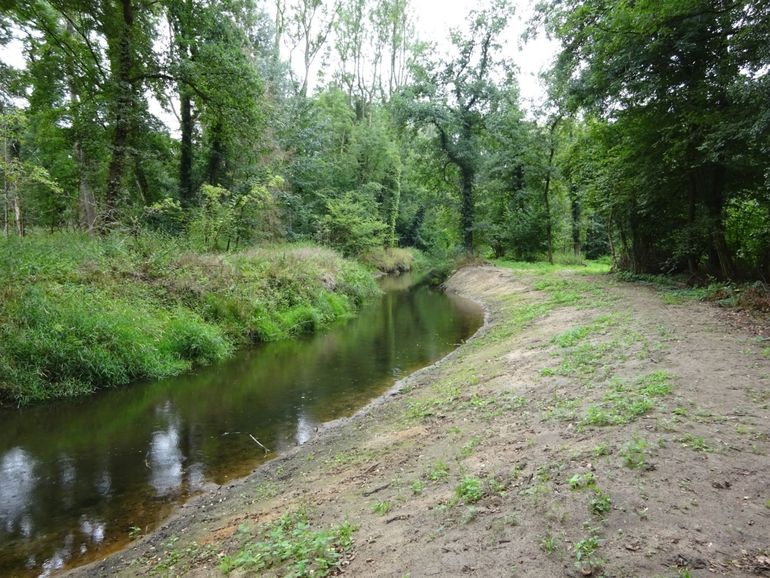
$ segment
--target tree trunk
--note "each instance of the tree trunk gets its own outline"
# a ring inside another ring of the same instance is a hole
[[[549,195],[550,189],[553,160],[555,153],[555,147],[554,136],[556,128],[560,119],[556,118],[551,124],[549,132],[550,139],[549,148],[549,154],[547,167],[547,171],[544,189],[544,202],[546,213],[546,223],[548,262],[553,265],[553,253],[552,224]]]
[[[112,156],[109,165],[106,194],[105,225],[114,224],[117,219],[117,209],[118,199],[123,178],[134,103],[133,87],[131,75],[133,65],[132,46],[132,38],[134,22],[134,8],[131,0],[121,0],[122,18],[117,57],[114,63],[117,69],[112,75],[117,91],[114,116],[114,130],[112,140]]]
[[[140,155],[136,152],[132,154],[134,165],[134,173],[136,181],[136,185],[141,197],[142,202],[145,206],[149,205],[156,200],[151,196],[149,183],[141,161]]]
[[[547,244],[548,260],[551,265],[553,263],[552,225],[551,218],[549,192],[551,179],[551,173],[550,168],[553,155],[553,148],[552,146],[549,158],[548,172],[546,178],[544,190],[544,202],[546,214],[546,224]]]
[[[88,178],[89,172],[89,166],[83,146],[82,128],[79,109],[80,103],[80,91],[78,85],[78,77],[72,65],[66,67],[70,99],[70,113],[73,120],[73,133],[74,137],[73,148],[78,170],[78,202],[79,226],[90,233],[95,229],[97,216],[97,207],[95,197]],[[66,26],[67,34],[71,36],[76,34],[73,24],[68,21]]]
[[[80,223],[81,227],[90,233],[94,231],[97,218],[96,203],[93,191],[88,180],[85,156],[80,138],[77,136],[73,145],[78,168],[79,209]]]
[[[696,183],[707,208],[711,222],[712,253],[715,257],[721,278],[727,280],[735,279],[736,273],[732,255],[726,242],[724,226],[724,184],[726,168],[720,164],[714,164],[699,169],[696,173]]]
[[[14,217],[15,226],[17,235],[20,237],[24,236],[24,227],[21,207],[20,200],[18,195],[18,191],[15,184],[12,187],[12,197]]]
[[[225,155],[221,124],[217,121],[211,129],[211,148],[209,154],[209,160],[207,169],[207,180],[209,184],[216,186],[220,184],[222,178],[221,174]]]
[[[574,255],[579,256],[581,253],[580,224],[581,210],[580,203],[577,192],[577,187],[573,184],[569,185],[570,195],[572,224],[572,237],[573,251]]]
[[[473,256],[473,237],[474,215],[473,185],[474,177],[474,171],[469,167],[461,167],[461,193],[462,197],[461,218],[461,223],[463,242],[466,254],[469,258]]]
[[[179,91],[180,99],[180,126],[181,134],[180,157],[179,188],[179,197],[182,207],[187,208],[193,206],[193,190],[192,179],[193,157],[193,133],[192,104],[188,89],[180,83]]]
[[[613,268],[617,266],[617,262],[615,246],[613,236],[614,238],[613,227],[613,213],[611,210],[608,217],[607,228],[608,242],[610,247],[612,263],[613,263]]]
[[[687,252],[688,272],[693,279],[697,276],[697,264],[695,250],[695,235],[696,199],[696,183],[694,177],[691,176],[688,183],[688,200],[687,223],[687,244],[688,242]]]

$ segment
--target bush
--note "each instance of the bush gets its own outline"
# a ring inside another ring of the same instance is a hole
[[[337,199],[328,200],[326,204],[326,213],[320,221],[320,231],[319,236],[321,241],[340,250],[347,256],[361,254],[370,249],[383,246],[387,229],[387,225],[375,216],[378,212],[372,204],[362,203],[355,192],[350,192]]]

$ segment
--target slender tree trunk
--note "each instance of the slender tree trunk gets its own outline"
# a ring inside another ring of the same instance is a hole
[[[73,146],[78,168],[79,211],[80,219],[80,224],[88,233],[93,232],[96,225],[97,216],[95,196],[88,180],[87,167],[85,156],[80,138],[76,137],[75,141]]]
[[[608,241],[610,248],[612,261],[614,266],[617,264],[616,253],[614,242],[613,223],[613,213],[611,210],[608,219],[607,227]]]
[[[702,191],[701,195],[705,202],[711,222],[712,253],[715,255],[720,274],[723,279],[730,280],[735,279],[736,273],[733,259],[725,238],[724,219],[724,191],[725,167],[719,163],[711,166],[701,168],[696,174],[698,187]]]
[[[695,251],[695,236],[696,200],[696,183],[694,177],[691,176],[688,183],[688,200],[687,223],[687,254],[688,270],[691,277],[697,276],[697,263]]]
[[[142,201],[144,205],[148,205],[158,199],[152,197],[147,176],[142,164],[140,155],[135,151],[132,155],[134,166],[134,171],[137,188],[141,196]]]
[[[550,200],[549,195],[550,189],[553,160],[555,153],[555,145],[554,138],[555,130],[559,121],[559,117],[552,122],[549,132],[550,136],[549,153],[544,191],[544,202],[546,213],[546,224],[548,260],[553,265],[553,244],[552,223],[550,207]]]
[[[117,204],[124,173],[134,103],[131,73],[133,65],[132,46],[132,38],[134,22],[134,8],[131,0],[121,0],[122,18],[117,57],[114,64],[118,69],[111,74],[116,85],[117,94],[114,117],[114,130],[112,140],[112,156],[109,164],[106,194],[105,223],[109,225],[115,223],[117,216]]]
[[[569,186],[571,207],[571,220],[573,251],[574,255],[578,256],[581,254],[582,246],[581,248],[580,228],[581,208],[576,186],[572,182]]]
[[[193,188],[192,179],[193,157],[193,134],[192,104],[188,89],[184,85],[180,84],[179,90],[180,96],[180,126],[181,134],[180,157],[179,188],[179,198],[182,206],[189,209],[193,204]]]
[[[12,197],[14,217],[14,221],[17,235],[20,237],[24,236],[24,226],[21,207],[17,186],[14,183],[12,186]]]
[[[83,146],[82,130],[79,111],[80,101],[80,93],[76,74],[71,66],[67,66],[67,77],[71,103],[70,108],[73,124],[73,132],[74,136],[73,149],[78,171],[78,207],[80,227],[90,233],[95,229],[97,216],[97,207],[95,197],[88,178],[89,172],[89,164]],[[67,35],[74,36],[76,32],[72,23],[67,22]]]
[[[13,214],[13,220],[16,233],[20,237],[24,235],[23,216],[17,181],[18,176],[14,177],[12,173],[11,178],[5,175],[5,197],[6,201],[5,232],[6,238],[8,235],[9,224],[8,213],[9,209]],[[6,139],[4,145],[4,155],[6,167],[11,167],[12,164],[16,162],[20,155],[20,143],[14,139]]]
[[[216,186],[220,185],[223,162],[225,154],[222,133],[222,125],[217,121],[212,128],[211,135],[212,140],[207,170],[207,180],[209,184]]]
[[[474,207],[473,190],[474,172],[471,167],[461,167],[461,193],[462,197],[461,220],[461,225],[463,238],[463,242],[466,254],[469,258],[473,256],[473,238],[474,216]]]
[[[390,192],[388,222],[389,226],[388,239],[388,246],[391,248],[395,247],[397,242],[396,229],[397,220],[400,208],[401,186],[401,168],[397,166],[393,169],[392,182],[390,188]]]
[[[8,239],[9,233],[9,215],[11,196],[11,183],[8,177],[7,171],[3,171],[3,191],[4,195],[3,220],[3,229],[4,237]],[[3,146],[3,155],[6,168],[10,163],[10,158],[9,143],[8,139],[4,139]]]

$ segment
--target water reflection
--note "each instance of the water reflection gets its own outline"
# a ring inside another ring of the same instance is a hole
[[[18,533],[25,537],[31,536],[33,529],[33,524],[30,513],[32,505],[31,500],[36,481],[35,472],[36,462],[33,457],[18,446],[5,453],[0,461],[0,522],[7,533]]]
[[[153,433],[150,450],[150,468],[151,472],[150,483],[155,490],[156,496],[163,497],[172,493],[180,488],[182,481],[182,465],[183,457],[179,445],[179,433],[172,425],[167,430]]]
[[[473,332],[482,320],[478,308],[425,289],[410,290],[408,280],[386,280],[388,292],[380,299],[368,305],[356,319],[320,335],[266,346],[194,375],[107,392],[92,399],[0,413],[0,557],[0,575],[49,574],[69,564],[91,560],[107,547],[127,541],[131,526],[151,527],[167,515],[173,504],[210,482],[220,483],[247,474],[267,457],[250,435],[272,450],[269,457],[312,438],[319,424],[351,413],[392,385],[395,376],[431,363]]]

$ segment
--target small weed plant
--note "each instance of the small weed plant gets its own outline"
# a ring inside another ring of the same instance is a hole
[[[456,498],[461,501],[467,504],[472,504],[481,500],[484,494],[482,481],[478,478],[474,477],[464,477],[455,490]]]

